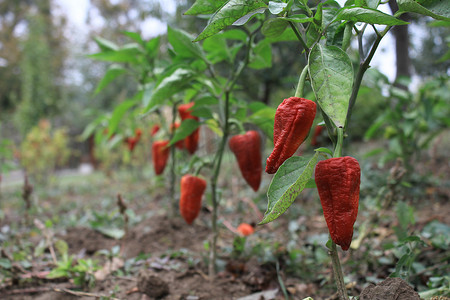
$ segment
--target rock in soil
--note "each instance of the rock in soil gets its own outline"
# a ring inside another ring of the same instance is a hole
[[[154,298],[159,299],[169,294],[169,288],[168,284],[154,273],[149,271],[142,270],[139,274],[138,277],[137,287],[140,292],[145,294],[151,298],[154,299]]]
[[[410,286],[403,280],[399,278],[388,278],[381,282],[376,285],[372,285],[365,288],[362,292],[360,296],[360,300],[420,300],[419,294]]]

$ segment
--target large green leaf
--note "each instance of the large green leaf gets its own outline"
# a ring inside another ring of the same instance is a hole
[[[266,224],[276,219],[284,213],[292,204],[296,198],[303,190],[310,181],[316,164],[318,159],[318,155],[317,151],[310,160],[304,157],[294,156],[285,161],[280,167],[273,178],[268,190],[268,207],[263,219],[259,224]]]
[[[225,5],[212,16],[208,24],[200,34],[194,41],[199,41],[215,34],[219,32],[223,29],[232,24],[236,21],[245,16],[261,8],[267,8],[267,5],[263,1],[259,0],[229,0]]]
[[[195,74],[192,70],[179,68],[174,71],[166,75],[159,83],[153,91],[153,93],[146,108],[145,107],[144,113],[149,111],[156,106],[160,104],[175,94],[188,87],[191,80],[194,78]]]
[[[196,0],[194,4],[185,12],[185,15],[190,15],[207,14],[211,14],[213,13],[227,2],[227,0]]]
[[[125,73],[126,73],[126,69],[123,68],[117,65],[112,65],[107,71],[102,79],[99,83],[94,93],[95,94],[97,94],[113,81],[115,79],[119,76]]]
[[[317,43],[309,54],[309,60],[308,64],[312,87],[318,102],[321,108],[337,127],[343,127],[345,123],[349,104],[349,100],[352,92],[353,78],[353,66],[347,54],[341,49],[335,46],[324,46]]]
[[[95,40],[95,41],[102,51],[102,52],[115,51],[119,49],[119,46],[114,43],[110,41],[100,37],[97,37],[93,39]]]
[[[168,26],[168,40],[171,45],[178,56],[186,58],[199,58],[203,60],[205,59],[203,52],[201,48],[198,44],[192,42],[193,37],[186,32],[182,30],[176,29]]]
[[[432,17],[439,20],[450,21],[450,3],[446,0],[424,0],[419,2],[414,0],[397,0],[397,3],[401,12],[412,12]]]
[[[387,14],[382,12],[378,10],[366,8],[354,7],[352,8],[344,8],[340,11],[336,17],[336,20],[348,20],[354,22],[362,22],[372,24],[378,24],[394,26],[395,25],[404,25],[409,23]]]

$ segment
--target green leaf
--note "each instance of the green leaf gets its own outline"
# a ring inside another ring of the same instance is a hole
[[[129,37],[133,40],[139,44],[143,44],[143,41],[139,33],[135,32],[126,31],[122,32],[125,35]]]
[[[145,48],[147,53],[150,57],[156,57],[156,56],[158,53],[160,41],[160,37],[159,36],[157,37],[152,39],[145,44]]]
[[[173,28],[168,25],[168,40],[171,45],[178,56],[185,58],[197,58],[205,60],[203,52],[201,48],[198,44],[192,42],[193,37],[186,32],[182,30]]]
[[[315,153],[313,157],[309,160],[304,157],[294,156],[285,161],[280,167],[273,178],[268,190],[268,207],[263,219],[259,224],[266,224],[276,219],[286,211],[292,204],[296,198],[306,186],[310,180],[318,159],[318,153]]]
[[[368,7],[372,9],[376,9],[378,7],[380,0],[365,0],[366,3]]]
[[[248,117],[249,121],[259,127],[265,134],[265,135],[271,139],[273,139],[274,118],[276,110],[277,109],[270,107],[266,107],[264,108],[259,110]]]
[[[231,63],[232,55],[225,39],[222,34],[218,34],[207,39],[203,43],[203,48],[207,53],[207,58],[213,65],[224,60],[229,60]]]
[[[287,3],[281,2],[269,1],[269,7],[268,5],[269,10],[272,14],[277,15],[283,11],[287,5]]]
[[[126,69],[123,68],[117,65],[114,65],[110,66],[102,79],[99,83],[94,93],[96,95],[108,85],[115,79],[119,76],[125,73],[126,73]]]
[[[412,12],[432,17],[439,20],[450,21],[450,6],[448,1],[442,0],[421,0],[420,2],[412,0],[396,0],[399,7],[399,11],[404,12]]]
[[[227,0],[196,0],[194,4],[183,14],[188,15],[210,14],[212,14],[213,13],[227,2]]]
[[[58,239],[55,243],[55,247],[58,252],[61,256],[67,255],[68,253],[68,245],[64,240]]]
[[[110,122],[109,120],[108,132],[116,132],[116,131],[121,120],[125,113],[130,109],[136,104],[136,101],[133,99],[129,100],[127,100],[118,105],[114,110],[111,117]]]
[[[353,66],[347,54],[341,49],[335,46],[324,46],[317,43],[310,53],[308,62],[311,84],[317,100],[321,108],[324,112],[333,122],[338,127],[343,127],[345,124],[347,113],[349,106],[349,100],[352,92],[353,78]]]
[[[272,66],[272,52],[271,45],[263,40],[256,45],[253,50],[254,54],[251,58],[248,67],[255,69],[261,69],[268,68]]]
[[[191,70],[179,68],[174,71],[166,75],[160,82],[153,91],[151,98],[148,105],[144,110],[145,113],[149,111],[169,98],[175,94],[188,87],[190,82],[194,77],[195,73]]]
[[[95,41],[100,48],[102,52],[115,51],[119,50],[119,46],[118,46],[114,43],[110,41],[100,37],[98,37],[94,38]]]
[[[261,8],[254,10],[240,18],[234,22],[233,21],[232,25],[237,26],[241,26],[246,24],[253,16],[257,14],[261,14],[265,12],[266,8],[264,7],[262,8]]]
[[[192,134],[200,125],[201,124],[197,121],[193,119],[185,119],[176,130],[174,135],[168,145],[170,146]]]
[[[104,61],[123,63],[138,63],[139,61],[138,57],[142,54],[141,50],[137,44],[129,44],[118,50],[105,52],[96,53],[96,54],[89,55],[87,56],[97,60]]]
[[[261,0],[229,0],[224,6],[213,15],[208,24],[204,29],[194,41],[194,42],[199,41],[208,37],[212,36],[241,18],[261,8],[264,8],[268,6]]]
[[[94,229],[106,236],[118,240],[122,238],[125,234],[125,232],[123,229],[107,227],[98,227]]]
[[[267,37],[269,38],[273,38],[281,35],[286,29],[288,25],[288,21],[284,19],[280,18],[273,18],[265,21],[261,29],[261,33]]]
[[[348,20],[354,22],[362,22],[370,24],[378,24],[394,26],[395,25],[405,25],[409,23],[390,15],[374,9],[355,7],[351,8],[343,8],[337,15],[335,20]]]
[[[10,260],[6,258],[0,258],[0,267],[1,267],[5,269],[10,269],[12,268],[12,264]]]
[[[287,17],[285,17],[279,18],[285,20],[297,23],[303,23],[312,22],[313,20],[313,18],[306,16],[308,15],[301,14],[298,14]]]

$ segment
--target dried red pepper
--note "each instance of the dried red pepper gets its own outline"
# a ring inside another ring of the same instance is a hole
[[[347,156],[345,157],[332,158],[321,161],[316,165],[315,174],[315,180],[320,198],[325,218],[332,240],[344,250],[348,250],[350,246],[353,234],[353,226],[356,220],[358,211],[360,184],[360,166],[357,160],[352,157]]]
[[[206,188],[206,181],[199,177],[188,174],[181,177],[180,197],[180,201],[179,205],[180,209],[180,212],[182,216],[188,224],[192,223],[198,215],[201,208],[201,202],[204,192]]]
[[[152,159],[154,167],[155,174],[158,175],[162,174],[164,170],[168,160],[170,152],[170,150],[168,146],[169,142],[168,140],[164,140],[162,141],[155,141],[152,146]]]
[[[184,139],[185,147],[188,151],[191,154],[195,153],[198,147],[199,137],[199,128],[197,128],[194,132]],[[199,118],[195,116],[191,115],[191,109],[194,104],[194,102],[190,102],[192,103],[184,104],[180,105],[178,108],[179,113],[182,120],[189,119],[193,119],[197,121],[199,120]]]
[[[261,156],[260,144],[261,144],[260,136],[258,132],[253,130],[241,135],[236,135],[230,138],[229,142],[229,146],[232,151],[236,157],[241,173],[244,178],[248,184],[252,187],[254,191],[257,191],[260,185],[262,169]]]
[[[275,173],[285,160],[292,156],[307,136],[309,132],[316,114],[316,105],[313,101],[297,97],[291,97],[284,100],[278,107],[275,115],[274,126],[274,149],[271,154],[267,159],[266,172],[270,174]]]

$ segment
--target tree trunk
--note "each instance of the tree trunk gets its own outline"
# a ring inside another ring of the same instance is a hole
[[[399,26],[395,26],[392,30],[395,38],[396,52],[396,80],[402,76],[411,77],[411,62],[409,52],[409,42],[408,25],[401,25]],[[392,12],[394,14],[399,10],[396,0],[389,0],[389,5]],[[411,17],[407,14],[404,14],[399,18],[405,21],[409,21]]]

